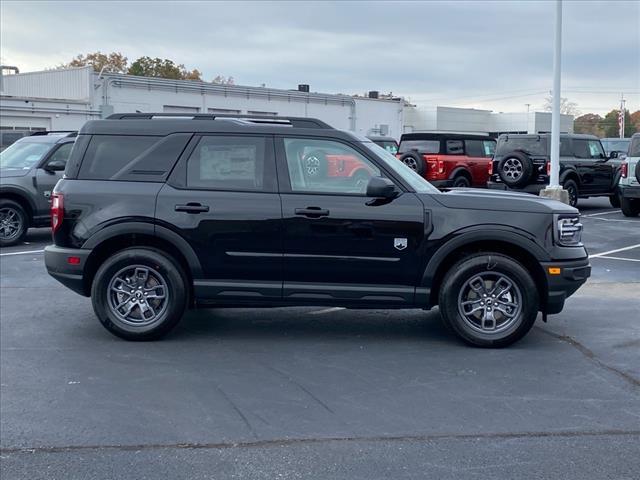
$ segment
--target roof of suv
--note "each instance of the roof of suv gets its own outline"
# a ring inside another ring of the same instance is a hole
[[[502,134],[498,137],[500,138],[546,138],[552,135],[549,133],[544,133],[540,134]],[[597,136],[589,134],[579,134],[561,133],[560,136],[564,138],[571,137],[569,138],[585,139],[600,140]]]
[[[496,140],[487,135],[482,135],[470,133],[471,134],[457,133],[423,133],[411,133],[403,134],[400,141],[407,140],[429,140],[458,139],[465,140],[463,139],[476,140]]]
[[[244,115],[179,114],[145,113],[147,114],[115,114],[103,120],[88,121],[80,130],[80,134],[165,136],[174,133],[250,133],[273,134],[292,133],[314,136],[330,136],[350,140],[354,139],[353,134],[333,128],[324,122],[313,118],[291,117],[280,117]]]
[[[26,143],[46,143],[53,144],[71,142],[75,141],[75,137],[77,136],[77,132],[65,131],[66,132],[50,131],[38,131],[30,135],[25,136],[15,141],[17,142]]]

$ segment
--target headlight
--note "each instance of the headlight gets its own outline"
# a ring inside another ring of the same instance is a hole
[[[581,238],[583,227],[579,220],[579,216],[556,216],[555,220],[556,230],[556,241],[559,245],[566,246],[577,246],[581,244]]]

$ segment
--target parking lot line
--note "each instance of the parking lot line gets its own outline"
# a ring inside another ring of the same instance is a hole
[[[640,243],[635,245],[629,246],[600,253],[591,255],[590,256],[589,258],[594,258],[606,256],[610,254],[616,253],[629,250],[635,249],[640,247]]]
[[[583,215],[581,216],[585,217],[592,217],[597,216],[610,214],[622,212],[621,211],[620,209],[616,209],[618,210],[613,210],[609,211],[596,213]]]
[[[3,256],[23,255],[30,254],[39,253],[43,253],[45,249],[43,249],[39,250],[23,251],[16,252],[0,253],[0,257]]]
[[[592,258],[607,259],[620,260],[634,262],[640,262],[640,259],[633,259],[620,257],[608,256],[600,256],[598,257],[590,257]]]

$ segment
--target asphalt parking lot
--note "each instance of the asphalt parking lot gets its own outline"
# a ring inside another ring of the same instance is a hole
[[[437,311],[359,311],[319,308],[199,311],[189,313],[175,332],[163,342],[129,343],[110,336],[95,319],[90,302],[58,284],[45,273],[41,250],[50,239],[47,230],[32,231],[27,244],[0,251],[1,457],[3,479],[177,478],[192,479],[244,478],[365,479],[435,478],[444,479],[498,478],[633,479],[640,471],[640,218],[627,218],[601,198],[581,201],[586,244],[592,256],[593,276],[567,303],[564,311],[544,324],[540,319],[526,339],[506,350],[482,350],[465,346],[443,328]]]

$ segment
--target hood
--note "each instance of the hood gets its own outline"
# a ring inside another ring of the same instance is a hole
[[[452,189],[450,192],[431,196],[446,207],[469,210],[484,210],[510,212],[537,213],[556,213],[579,214],[578,210],[561,202],[526,193],[480,189]]]
[[[0,179],[2,179],[12,177],[21,177],[27,175],[31,169],[31,168],[26,169],[18,168],[20,169],[8,168],[6,169],[0,169]]]

